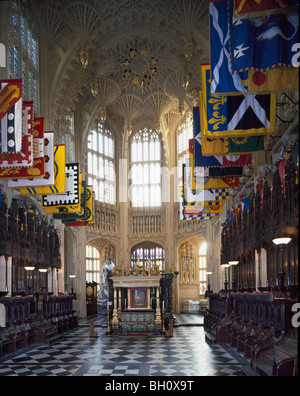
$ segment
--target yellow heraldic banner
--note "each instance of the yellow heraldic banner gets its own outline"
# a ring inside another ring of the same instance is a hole
[[[65,173],[65,191],[63,194],[49,195],[42,195],[42,206],[46,214],[81,213],[81,182],[80,163],[75,163],[73,164],[66,164]]]
[[[282,91],[283,92],[297,90],[299,89],[299,68],[292,68],[283,67],[281,68],[277,68],[271,69],[267,71],[248,70],[248,79],[241,82],[242,86],[248,86],[248,92],[266,93]]]
[[[23,187],[20,190],[21,195],[42,195],[63,194],[65,191],[65,145],[54,145],[54,185],[31,186]]]
[[[210,64],[203,64],[201,68],[202,93],[203,97],[201,110],[203,127],[202,132],[203,136],[213,138],[225,138],[234,137],[257,136],[268,135],[275,132],[276,120],[276,94],[244,95],[225,96],[221,95],[212,97],[210,93],[211,76],[210,69]]]

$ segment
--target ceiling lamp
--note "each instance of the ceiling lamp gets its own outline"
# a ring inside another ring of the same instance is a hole
[[[82,48],[80,50],[80,60],[82,65],[85,70],[88,64],[88,51],[86,49]]]
[[[287,237],[279,237],[281,238],[277,238],[273,239],[273,243],[278,246],[282,245],[286,245],[290,243],[291,242],[291,238]]]

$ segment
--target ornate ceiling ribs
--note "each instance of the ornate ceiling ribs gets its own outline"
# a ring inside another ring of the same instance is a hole
[[[200,64],[207,60],[208,14],[208,5],[206,0],[159,0],[93,1],[83,1],[65,0],[58,2],[51,0],[32,0],[32,7],[38,6],[41,28],[44,33],[50,66],[49,71],[49,100],[53,110],[53,122],[69,112],[83,112],[92,116],[105,109],[107,114],[114,116],[123,116],[126,126],[149,121],[149,114],[156,119],[157,125],[161,124],[166,111],[178,111],[183,115],[187,108],[192,106],[192,100],[197,97],[197,93],[200,86]],[[141,101],[144,105],[141,113]]]

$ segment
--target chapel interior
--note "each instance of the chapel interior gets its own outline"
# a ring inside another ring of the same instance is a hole
[[[21,80],[23,108],[23,129],[25,111],[32,116],[33,139],[43,128],[45,147],[52,141],[51,158],[56,155],[52,174],[64,184],[64,202],[53,193],[45,193],[30,184],[39,173],[35,168],[18,179],[29,183],[19,184],[14,172],[18,168],[5,162],[8,157],[0,152],[0,375],[8,375],[6,361],[10,358],[10,371],[17,354],[73,336],[79,331],[89,340],[116,338],[115,344],[144,339],[173,340],[185,329],[204,342],[207,348],[226,348],[244,359],[243,375],[281,376],[298,376],[298,351],[297,313],[298,309],[299,87],[275,88],[269,93],[274,109],[272,131],[263,135],[261,149],[249,151],[248,160],[238,169],[232,166],[231,181],[222,191],[222,203],[213,200],[202,213],[184,195],[187,188],[197,189],[193,176],[185,174],[185,168],[198,161],[191,145],[196,145],[195,125],[205,90],[202,67],[211,63],[210,1],[206,0],[15,0],[0,2],[0,130],[5,97],[1,93],[3,83]],[[180,320],[200,321],[194,328],[180,326]],[[34,158],[39,158],[39,143],[33,144]],[[159,367],[159,376],[168,368],[168,362]],[[214,120],[219,127],[225,120]],[[204,176],[205,184],[212,174]],[[213,117],[218,118],[219,106]],[[209,180],[224,180],[218,176]],[[81,366],[77,375],[84,372]]]

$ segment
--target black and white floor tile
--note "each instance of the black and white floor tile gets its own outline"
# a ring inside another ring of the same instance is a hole
[[[168,376],[172,377],[185,376],[243,376],[241,369],[243,365],[249,365],[247,361],[223,345],[208,345],[205,341],[203,327],[178,327],[174,329],[174,337],[170,338],[159,335],[154,335],[147,337],[120,338],[116,335],[106,336],[106,328],[96,328],[100,338],[90,338],[88,321],[77,329],[64,335],[63,339],[53,345],[43,345],[0,359],[0,376],[123,376]]]

